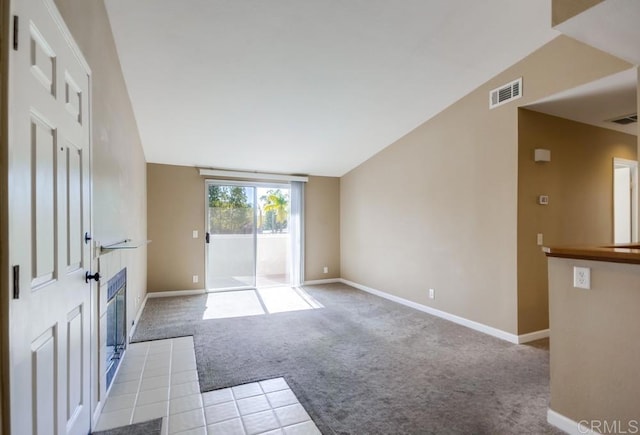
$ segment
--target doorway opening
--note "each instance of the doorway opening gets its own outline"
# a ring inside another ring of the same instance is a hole
[[[207,253],[206,286],[208,291],[222,291],[279,286],[288,286],[292,284],[292,242],[290,210],[291,202],[290,184],[271,184],[241,183],[225,181],[207,181],[206,249]]]
[[[613,167],[613,206],[614,228],[614,243],[633,243],[638,241],[637,205],[638,163],[637,161],[618,158],[614,158]]]

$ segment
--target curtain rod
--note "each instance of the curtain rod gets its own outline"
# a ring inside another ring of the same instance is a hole
[[[231,178],[238,178],[254,180],[294,181],[303,182],[308,182],[308,176],[292,175],[278,174],[254,172],[233,171],[212,169],[206,169],[200,168],[198,173],[202,176],[222,177]]]

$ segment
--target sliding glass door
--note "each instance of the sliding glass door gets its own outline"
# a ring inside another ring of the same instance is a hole
[[[207,289],[214,290],[222,290],[255,287],[256,283],[256,194],[255,187],[238,185],[208,183],[207,188],[207,199],[208,203],[207,212],[207,268],[206,281]]]
[[[295,204],[291,204],[291,189],[289,184],[246,183],[209,181],[207,185],[207,256],[206,286],[208,290],[215,291],[258,287],[289,286],[293,284],[292,278],[297,275],[291,271],[299,263],[292,262],[292,240],[299,240],[301,237],[292,237],[291,230],[297,228],[291,212],[296,209]]]

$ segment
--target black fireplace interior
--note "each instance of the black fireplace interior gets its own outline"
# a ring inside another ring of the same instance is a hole
[[[106,389],[110,386],[119,364],[122,355],[126,347],[126,268],[124,268],[109,280],[107,286],[107,314],[106,337]]]

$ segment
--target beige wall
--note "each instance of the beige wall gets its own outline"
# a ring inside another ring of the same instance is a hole
[[[517,308],[517,234],[518,106],[628,68],[629,64],[564,36],[560,36],[465,97],[341,178],[341,270],[343,278],[512,333],[518,333]],[[520,100],[491,110],[487,109],[489,90],[522,76],[524,96]],[[427,298],[428,288],[436,288],[435,301]]]
[[[202,289],[204,285],[205,267],[204,255],[205,213],[205,187],[203,179],[196,168],[157,164],[147,164],[147,196],[148,236],[152,242],[148,246],[147,287],[150,292],[192,289]],[[192,283],[192,275],[199,275],[200,283]],[[199,235],[198,239],[193,239],[192,230],[197,230]]]
[[[125,239],[146,240],[146,165],[136,123],[122,73],[103,0],[56,0],[56,4],[92,70],[92,121],[93,143],[92,157],[93,195],[93,239],[104,245]],[[121,253],[121,265],[127,268],[127,314],[132,320],[146,291],[146,246]]]
[[[518,204],[518,330],[520,334],[548,328],[548,306],[547,261],[536,241],[537,234],[542,232],[546,246],[585,244],[592,245],[613,243],[613,157],[637,160],[637,137],[526,110],[519,110]],[[533,157],[535,148],[551,149],[551,163],[535,163]],[[549,206],[537,205],[537,196],[541,194],[549,195]]]
[[[603,1],[604,0],[552,0],[552,26],[556,26]]]
[[[608,420],[609,424],[618,419],[623,424],[615,433],[631,433],[628,426],[629,419],[640,423],[638,395],[640,388],[640,377],[637,372],[640,359],[640,318],[637,313],[640,302],[640,265],[630,265],[567,259],[549,258],[550,318],[553,333],[550,352],[551,401],[550,408],[574,421],[587,420]],[[591,268],[591,290],[572,288],[573,266],[583,266]],[[595,429],[598,433],[614,433],[609,431]]]
[[[305,242],[305,281],[313,280],[337,278],[341,278],[340,261],[340,179],[335,177],[323,177],[311,176],[306,186],[305,193],[305,231],[306,235]],[[323,266],[328,266],[329,274],[323,274]]]
[[[158,164],[147,164],[148,200],[147,204],[148,234],[152,242],[148,248],[148,278],[147,287],[150,292],[197,289],[204,288],[205,268],[205,253],[203,236],[205,232],[205,182],[196,168]],[[305,187],[305,243],[306,279],[319,279],[339,277],[339,179],[330,177],[310,177]],[[192,230],[199,230],[199,239],[192,239]],[[199,283],[192,283],[192,275],[200,275]],[[323,265],[329,266],[330,274],[322,274]]]

